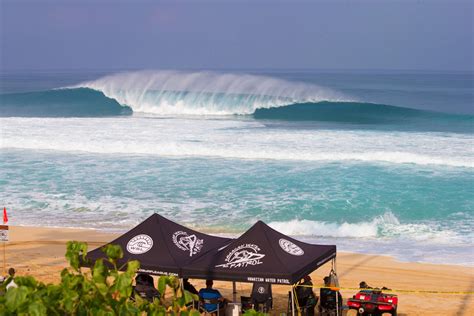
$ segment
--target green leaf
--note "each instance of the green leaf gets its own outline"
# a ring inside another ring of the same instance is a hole
[[[184,306],[185,306],[185,301],[184,297],[175,297],[173,301],[173,305],[178,308],[180,308]]]
[[[102,248],[102,250],[111,261],[114,262],[119,259],[123,257],[123,252],[120,246],[118,245],[114,245],[108,244]]]
[[[256,310],[252,309],[249,310],[248,310],[242,315],[247,316],[265,316],[269,314],[258,312]]]
[[[77,303],[79,299],[79,295],[74,291],[68,290],[70,291],[67,290],[63,291],[63,297],[61,301],[62,304],[64,308],[67,313],[73,313],[74,310]]]
[[[30,316],[46,316],[47,314],[47,308],[40,302],[31,302],[28,307],[28,312]]]
[[[194,301],[198,301],[199,299],[197,295],[193,294],[186,290],[184,290],[184,297],[185,305],[186,305]]]
[[[95,261],[94,266],[92,269],[92,273],[93,281],[97,283],[106,283],[106,279],[108,275],[108,269],[105,264],[104,265],[103,259],[99,259]]]
[[[135,275],[137,271],[140,267],[140,262],[136,260],[131,260],[133,261],[129,261],[127,267],[127,273],[134,275]]]
[[[69,241],[67,244],[67,249],[66,254],[65,256],[69,263],[71,267],[77,271],[79,269],[80,263],[80,258],[82,258],[84,262],[86,260],[87,248],[87,244],[82,242],[73,241]]]
[[[100,284],[96,284],[96,287],[98,291],[102,296],[106,296],[108,292],[109,288],[106,284],[102,283],[98,283]]]
[[[180,281],[177,277],[171,276],[172,277],[168,277],[168,283],[172,289],[176,290],[176,289],[180,288]]]
[[[161,276],[158,281],[158,291],[159,291],[161,296],[164,297],[165,292],[166,290],[166,286],[169,281],[167,276]]]
[[[12,312],[20,312],[22,306],[23,308],[26,303],[27,305],[28,300],[27,298],[30,291],[27,287],[24,286],[20,286],[16,288],[12,288],[8,289],[5,295],[6,303],[7,308]]]
[[[121,296],[126,298],[130,297],[132,289],[132,278],[130,277],[126,274],[120,274],[117,278],[115,282],[115,290],[119,292]]]
[[[19,276],[14,279],[16,284],[19,286],[24,286],[35,289],[38,284],[38,282],[31,276]]]

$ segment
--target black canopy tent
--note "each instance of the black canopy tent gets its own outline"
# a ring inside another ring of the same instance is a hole
[[[189,264],[211,251],[222,247],[229,243],[232,239],[208,235],[193,230],[173,222],[157,214],[154,214],[126,233],[108,244],[121,245],[125,256],[117,262],[120,267],[130,260],[136,260],[140,261],[140,267],[139,272],[147,273],[157,275],[170,275],[181,276],[181,270],[184,266]],[[105,256],[100,247],[87,253],[87,257],[91,263]]]
[[[173,222],[157,214],[154,214],[131,230],[109,243],[121,246],[124,251],[124,257],[118,261],[119,267],[131,260],[140,260],[140,272],[158,275],[172,275],[184,278],[210,279],[234,282],[234,295],[235,293],[235,282],[263,282],[268,283],[294,285],[302,278],[336,257],[336,245],[313,245],[296,240],[273,229],[260,220],[237,239],[232,239],[208,235],[193,230]],[[93,264],[97,259],[106,257],[99,247],[87,253],[88,261]]]
[[[241,236],[230,243],[224,248],[212,250],[183,268],[183,277],[229,281],[252,282],[261,282],[292,285],[327,262],[336,257],[336,245],[313,245],[296,240],[273,229],[261,221],[259,221]]]
[[[205,255],[183,268],[183,277],[191,278],[210,279],[226,281],[233,281],[234,303],[236,299],[235,282],[263,282],[268,283],[294,285],[304,277],[332,259],[335,268],[336,245],[317,245],[300,242],[273,229],[260,220],[240,237],[234,240],[225,247],[210,251]],[[291,292],[291,314],[295,316],[294,293],[294,286]]]

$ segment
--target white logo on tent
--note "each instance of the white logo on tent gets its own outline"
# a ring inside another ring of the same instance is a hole
[[[192,256],[200,252],[203,246],[204,240],[202,239],[198,239],[196,235],[188,235],[188,233],[184,231],[177,231],[172,235],[173,242],[178,248],[184,251],[189,251],[190,256]]]
[[[265,288],[261,286],[262,287],[259,287],[257,291],[259,292],[257,293],[264,294],[265,292]]]
[[[255,244],[242,244],[229,252],[225,259],[226,263],[217,265],[215,267],[232,268],[246,267],[250,265],[258,265],[264,263],[260,260],[266,255],[259,253],[261,249]]]
[[[152,248],[153,244],[153,239],[149,236],[145,234],[141,234],[132,238],[127,244],[126,248],[129,253],[134,254],[143,254],[147,252]]]
[[[303,249],[302,249],[298,246],[292,242],[288,240],[282,238],[279,240],[279,244],[282,249],[286,252],[292,255],[297,256],[302,256],[304,253]]]

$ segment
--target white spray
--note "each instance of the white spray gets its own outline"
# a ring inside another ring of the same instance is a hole
[[[271,77],[255,75],[209,72],[153,71],[138,71],[109,75],[90,82],[85,82],[71,88],[83,87],[101,91],[108,97],[117,100],[120,104],[130,106],[134,112],[150,113],[160,115],[219,115],[250,114],[259,108],[267,108],[283,106],[296,103],[330,101],[344,101],[344,96],[329,89],[312,84],[288,81]]]

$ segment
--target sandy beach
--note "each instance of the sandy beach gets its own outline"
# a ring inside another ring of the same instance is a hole
[[[474,285],[474,270],[469,267],[449,265],[435,265],[431,264],[399,262],[390,257],[347,253],[338,253],[337,265],[341,288],[352,288],[357,287],[360,281],[365,281],[372,286],[385,286],[391,289],[421,291],[456,291],[460,292],[473,291]],[[7,244],[7,267],[14,267],[17,271],[17,275],[32,275],[44,282],[59,282],[59,271],[67,265],[64,257],[65,245],[68,240],[76,240],[88,242],[90,249],[98,247],[111,240],[118,235],[83,229],[77,229],[22,227],[12,226],[10,230],[10,240]],[[407,292],[398,293],[400,302],[398,311],[398,315],[471,315],[474,310],[474,296],[466,294],[443,294]],[[273,286],[274,303],[274,313],[286,312],[287,296],[290,288],[286,286]],[[321,280],[329,272],[330,268],[328,264],[316,271],[311,275],[316,285],[321,285]],[[221,290],[226,297],[231,298],[231,282],[215,282],[215,287]],[[237,296],[246,295],[250,292],[250,284],[238,283],[237,288],[238,292]],[[355,294],[356,290],[343,290],[342,294],[345,299]],[[197,280],[192,280],[197,289],[203,286],[203,281]],[[352,310],[346,315],[356,315]]]

